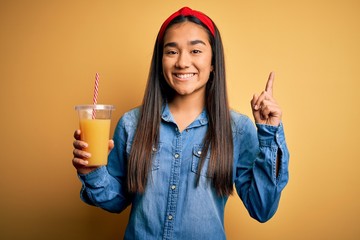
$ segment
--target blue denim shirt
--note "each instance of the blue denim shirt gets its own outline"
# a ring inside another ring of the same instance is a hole
[[[130,203],[132,207],[124,239],[157,239],[200,239],[215,240],[226,239],[224,228],[224,209],[228,198],[218,196],[211,184],[207,175],[208,156],[203,167],[199,173],[198,164],[202,149],[203,139],[208,127],[208,120],[206,112],[202,112],[196,120],[183,131],[179,131],[167,105],[163,109],[160,131],[159,145],[153,147],[153,159],[151,172],[144,194],[129,195],[126,190],[126,166],[134,135],[139,114],[139,109],[134,109],[124,114],[117,125],[114,135],[115,146],[109,155],[107,167],[101,167],[86,175],[79,175],[82,182],[81,199],[87,203],[97,206],[111,212],[122,212]],[[257,125],[257,132],[254,125],[247,116],[231,111],[234,148],[234,159],[233,180],[238,194],[251,216],[261,222],[268,221],[277,210],[281,193],[288,180],[288,165],[289,155],[285,141],[282,123],[277,127],[262,125]],[[280,162],[278,176],[276,176],[276,155],[280,154]],[[200,174],[200,182],[197,187],[195,183],[197,174]]]

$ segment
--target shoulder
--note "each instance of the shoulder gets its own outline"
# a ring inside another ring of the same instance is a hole
[[[121,117],[121,121],[128,124],[136,124],[138,120],[140,115],[140,111],[141,107],[140,106],[132,109],[131,109],[122,115],[124,116]]]
[[[127,129],[127,131],[136,127],[140,114],[140,107],[136,107],[136,108],[131,109],[123,114],[119,120],[117,124],[117,129]]]
[[[243,132],[250,128],[254,128],[255,127],[253,123],[250,118],[246,115],[238,112],[238,111],[231,109],[230,112],[232,128],[233,133],[234,132]]]
[[[130,138],[134,135],[139,117],[140,115],[140,107],[136,107],[124,113],[121,117],[117,123],[115,130],[115,138],[120,137],[124,138],[125,137]]]

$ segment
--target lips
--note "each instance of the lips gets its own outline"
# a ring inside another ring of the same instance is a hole
[[[178,78],[183,79],[187,79],[192,77],[196,74],[192,73],[180,74],[175,74],[177,73],[173,74]]]

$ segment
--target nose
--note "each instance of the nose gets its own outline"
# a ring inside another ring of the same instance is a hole
[[[189,54],[185,52],[181,52],[178,56],[177,60],[175,64],[176,69],[177,68],[182,68],[180,69],[187,68],[191,65],[191,59]]]

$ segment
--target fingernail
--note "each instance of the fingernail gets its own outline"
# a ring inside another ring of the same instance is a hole
[[[254,110],[258,110],[259,108],[259,106],[258,105],[254,105]]]
[[[83,162],[87,165],[89,162],[86,160]]]
[[[85,157],[88,158],[92,157],[91,156],[91,154],[89,153],[85,153]]]

